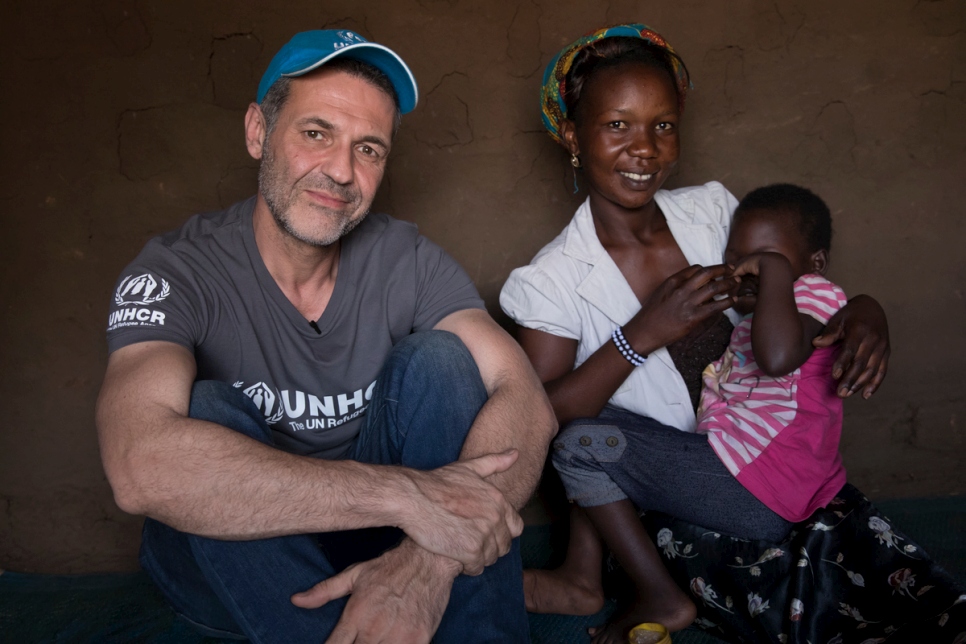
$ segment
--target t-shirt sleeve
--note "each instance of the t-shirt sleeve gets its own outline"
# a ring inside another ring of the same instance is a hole
[[[418,235],[416,242],[416,303],[413,330],[417,332],[432,329],[437,323],[450,314],[465,309],[486,309],[473,282],[463,268],[440,247],[422,235]]]
[[[798,311],[814,318],[823,324],[827,324],[828,320],[847,303],[846,295],[840,287],[819,275],[809,274],[801,277],[794,283],[793,290]]]
[[[108,350],[113,352],[125,346],[145,341],[166,341],[176,343],[192,351],[201,343],[207,309],[198,291],[199,283],[188,266],[173,253],[170,248],[153,239],[135,260],[123,270],[111,297],[107,328]]]
[[[545,272],[535,265],[529,265],[513,270],[500,294],[500,303],[502,310],[519,325],[526,328],[542,331],[557,336],[576,340],[580,339],[581,324],[579,315],[571,300]]]

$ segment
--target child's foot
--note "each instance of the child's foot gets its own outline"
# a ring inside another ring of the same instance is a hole
[[[601,610],[604,604],[603,590],[599,586],[584,585],[580,579],[564,569],[540,570],[532,569],[524,570],[523,577],[526,610],[535,613],[548,613],[572,615],[591,615]]]
[[[693,622],[697,613],[695,605],[685,594],[675,587],[676,592],[662,597],[657,601],[643,602],[639,600],[617,615],[609,622],[602,627],[589,629],[593,644],[625,644],[628,640],[628,634],[631,628],[639,623],[652,622],[659,623],[665,626],[669,632],[681,631]]]

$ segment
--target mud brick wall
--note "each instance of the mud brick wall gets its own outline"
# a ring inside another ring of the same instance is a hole
[[[811,187],[829,201],[836,221],[831,276],[851,294],[872,293],[888,310],[894,347],[889,380],[873,401],[849,401],[842,449],[852,480],[874,498],[966,492],[966,263],[963,258],[966,241],[966,4],[960,0],[673,0],[586,2],[575,0],[329,0],[325,2],[249,0],[6,0],[0,4],[0,241],[2,324],[0,356],[4,426],[0,433],[0,568],[44,573],[133,569],[140,521],[116,509],[100,465],[91,413],[106,361],[104,333],[113,284],[122,268],[152,235],[174,228],[192,213],[223,207],[254,192],[256,167],[243,147],[242,117],[271,54],[297,30],[324,27],[348,28],[393,47],[410,63],[422,90],[419,108],[404,119],[377,206],[413,222],[466,266],[496,316],[499,288],[512,268],[525,263],[565,225],[578,202],[566,157],[541,130],[536,98],[543,69],[555,51],[578,35],[605,24],[640,20],[662,31],[685,58],[695,83],[683,124],[683,155],[673,186],[719,179],[739,196],[765,182],[792,181]]]

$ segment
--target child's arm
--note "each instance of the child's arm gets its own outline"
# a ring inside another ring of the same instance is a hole
[[[769,376],[778,376],[788,374],[802,365],[810,356],[814,349],[812,341],[820,332],[824,325],[813,317],[799,312],[795,300],[793,287],[795,276],[789,261],[780,253],[767,252],[754,254],[742,259],[735,268],[734,275],[756,275],[760,278],[751,332],[752,348],[758,366]]]

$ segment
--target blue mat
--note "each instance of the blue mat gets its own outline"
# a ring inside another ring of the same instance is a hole
[[[148,642],[154,644],[206,644],[224,641],[202,636],[175,617],[144,573],[70,576],[31,575],[6,572],[0,576],[0,642],[5,644],[42,643]],[[951,574],[961,580],[966,580],[966,496],[935,499],[887,501],[876,503],[880,510],[912,537]],[[615,607],[609,603],[601,613],[586,618],[551,615],[531,615],[531,639],[534,644],[589,643],[585,629],[603,623]],[[550,526],[527,526],[522,539],[523,562],[529,567],[544,567],[553,558],[555,549],[550,537]],[[720,644],[721,640],[696,630],[690,629],[674,636],[674,644]],[[562,544],[556,543],[557,554]]]

